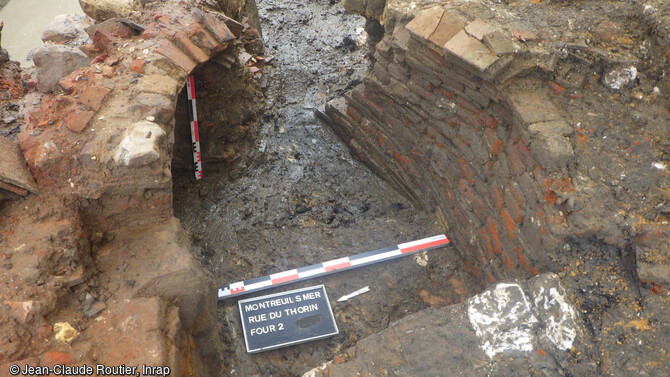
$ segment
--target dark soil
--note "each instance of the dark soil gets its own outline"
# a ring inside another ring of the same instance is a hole
[[[419,211],[359,162],[353,159],[344,145],[315,115],[314,110],[359,82],[367,68],[363,18],[345,14],[338,1],[262,0],[258,2],[266,48],[266,57],[273,54],[276,58],[263,69],[265,88],[265,108],[249,157],[234,164],[204,163],[204,180],[195,182],[190,171],[178,173],[174,177],[175,213],[191,233],[195,251],[220,285],[265,275],[446,232],[432,214]],[[225,344],[226,375],[299,375],[325,362],[363,337],[386,328],[390,322],[432,305],[446,305],[463,299],[447,287],[450,275],[459,275],[456,253],[450,248],[443,248],[416,256],[292,285],[281,290],[324,283],[331,301],[368,285],[372,292],[332,306],[341,333],[333,338],[254,355],[246,354],[236,300],[220,302],[221,335]],[[200,109],[213,107],[199,96],[199,121],[204,125],[209,115]]]

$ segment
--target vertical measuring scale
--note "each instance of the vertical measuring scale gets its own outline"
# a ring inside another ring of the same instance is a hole
[[[197,114],[195,95],[194,77],[189,75],[187,82],[187,93],[189,105],[189,110],[192,146],[194,166],[194,172],[196,180],[200,180],[203,174],[202,169],[201,152],[199,138]]]

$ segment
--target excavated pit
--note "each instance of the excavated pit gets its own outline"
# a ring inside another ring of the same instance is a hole
[[[262,29],[265,51],[256,40],[261,33],[222,14],[160,2],[133,18],[156,29],[115,34],[129,25],[118,20],[107,22],[106,37],[95,40],[98,60],[69,77],[55,93],[41,97],[18,138],[38,187],[54,197],[32,196],[2,206],[9,220],[0,222],[1,240],[8,246],[3,265],[9,277],[2,285],[9,298],[0,309],[0,368],[10,361],[48,363],[54,360],[141,363],[146,350],[185,375],[295,376],[321,364],[307,376],[392,375],[668,375],[669,310],[668,185],[667,37],[670,23],[654,1],[555,3],[525,1],[509,4],[485,1],[448,4],[344,0],[348,15],[336,1],[259,0],[260,23],[256,22],[254,2],[225,2],[225,13]],[[291,289],[324,283],[341,333],[332,338],[254,355],[245,352],[236,300],[214,303],[213,287],[442,233],[448,234],[454,245],[403,259],[291,285]],[[184,72],[194,75],[205,178],[194,180]],[[532,341],[515,342],[516,328],[488,328],[474,316],[494,309],[495,322],[509,320],[523,301],[533,322],[522,322]],[[57,343],[51,333],[57,321],[71,322],[82,335],[73,344]],[[341,304],[333,301],[367,285],[371,291]],[[155,141],[134,150],[132,129]],[[561,343],[551,331],[577,334]],[[17,127],[7,120],[7,135],[14,135]],[[556,327],[556,314],[571,324]],[[73,114],[91,114],[83,124]]]
[[[263,69],[252,84],[263,89],[263,94],[257,91],[245,108],[261,107],[256,120],[245,125],[246,135],[234,143],[235,148],[244,147],[227,161],[216,160],[203,144],[204,179],[194,180],[185,92],[180,95],[176,110],[175,158],[173,165],[175,214],[191,234],[195,255],[212,274],[219,285],[269,274],[443,233],[434,216],[414,206],[352,157],[330,129],[316,117],[315,110],[328,100],[341,95],[361,80],[367,69],[365,23],[359,16],[345,14],[340,4],[327,1],[305,3],[298,1],[259,1],[258,5],[266,47],[264,57],[273,61],[256,64]],[[462,264],[452,249],[443,249],[418,256],[296,284],[290,288],[324,284],[332,300],[368,285],[372,291],[347,303],[333,304],[340,334],[329,339],[256,355],[248,355],[244,348],[236,300],[219,302],[218,314],[222,327],[220,332],[225,348],[226,373],[234,375],[298,375],[326,361],[364,337],[379,331],[408,314],[433,306],[442,306],[461,301],[465,293],[464,286],[475,282],[462,282]],[[225,130],[235,130],[239,121],[219,120],[240,106],[241,97],[247,95],[249,86],[229,87],[206,81],[206,65],[195,73],[198,115],[203,143],[208,143],[207,124],[222,125]],[[231,76],[212,63],[207,63],[219,73],[212,76],[229,86]],[[225,150],[225,146],[217,142],[216,147]]]

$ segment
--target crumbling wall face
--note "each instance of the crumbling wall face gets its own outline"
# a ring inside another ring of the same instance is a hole
[[[125,365],[170,365],[173,375],[217,375],[222,358],[215,314],[215,285],[191,254],[188,236],[172,213],[172,166],[176,103],[189,75],[211,58],[232,55],[222,59],[252,77],[251,71],[236,59],[243,44],[258,37],[252,28],[213,10],[214,3],[198,2],[202,7],[175,1],[82,1],[86,13],[98,21],[86,29],[92,43],[76,47],[88,56],[68,73],[46,69],[67,58],[61,45],[48,45],[41,52],[43,66],[37,72],[37,81],[55,83],[41,98],[35,110],[29,113],[17,139],[36,182],[35,194],[5,206],[1,222],[4,270],[8,277],[0,290],[8,295],[0,302],[1,366],[6,371],[11,363],[51,365],[55,363]],[[63,340],[58,331],[66,323],[72,327],[71,337]]]
[[[412,22],[397,24],[376,47],[374,55],[375,63],[368,77],[344,99],[335,100],[328,104],[326,112],[337,133],[349,144],[354,153],[418,204],[439,213],[460,250],[470,250],[464,257],[469,265],[471,275],[484,280],[494,281],[504,277],[533,275],[548,264],[547,251],[557,247],[557,237],[562,234],[562,217],[550,190],[567,183],[552,180],[551,173],[567,166],[573,154],[572,147],[566,136],[571,129],[544,91],[514,88],[509,82],[527,60],[516,56],[514,44],[508,33],[474,17],[435,7],[418,12]]]
[[[190,73],[200,64],[232,45],[237,36],[230,31],[224,20],[242,30],[243,26],[227,18],[217,19],[214,14],[190,7],[172,8],[173,4],[160,2],[151,12],[133,13],[137,20],[122,22],[112,18],[95,25],[89,31],[95,44],[83,47],[92,55],[92,63],[61,79],[58,85],[66,92],[46,96],[40,108],[28,116],[29,124],[18,137],[28,162],[39,184],[57,192],[82,199],[81,207],[93,230],[108,231],[123,226],[161,221],[172,217],[171,164],[176,100]]]

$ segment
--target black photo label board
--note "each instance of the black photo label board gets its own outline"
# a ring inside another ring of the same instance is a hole
[[[247,352],[254,353],[324,338],[338,334],[338,330],[324,286],[320,285],[238,301],[244,334]]]

